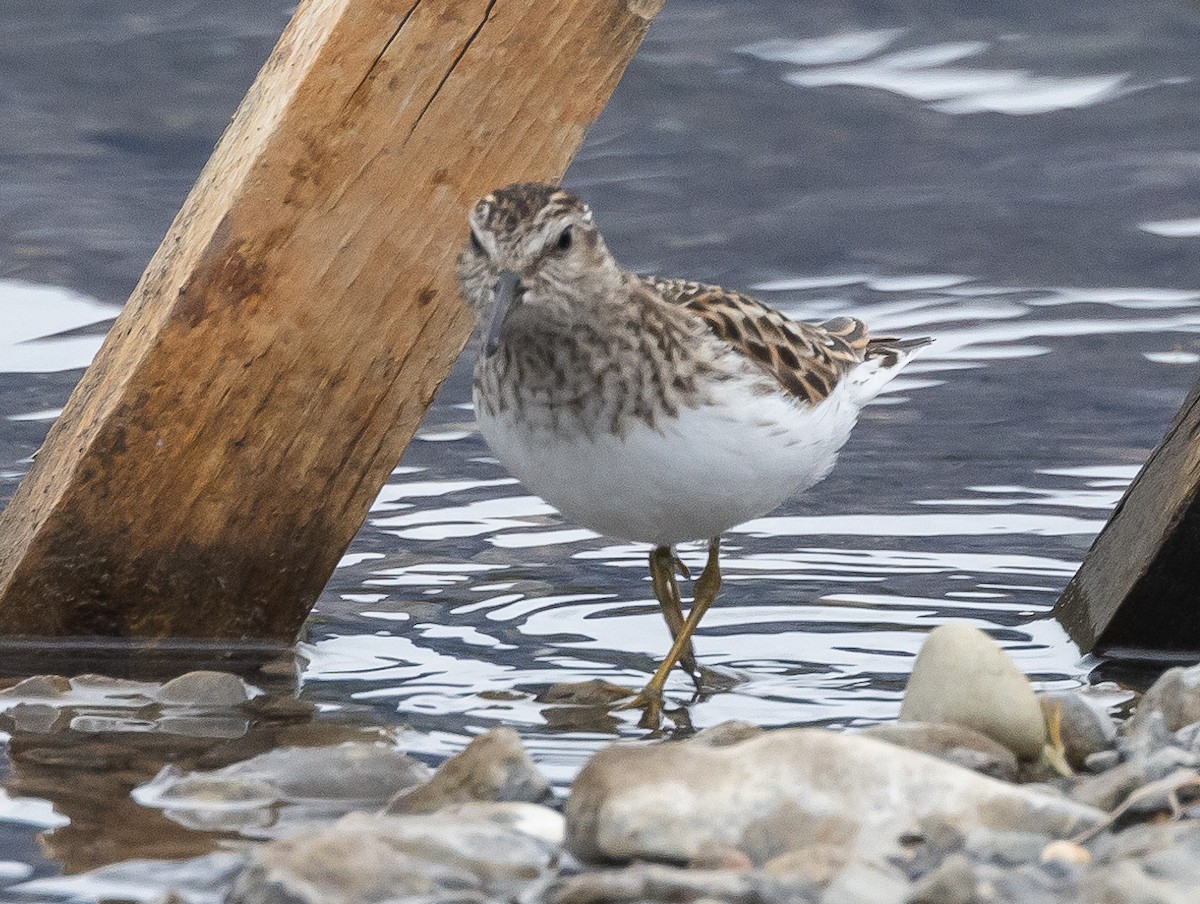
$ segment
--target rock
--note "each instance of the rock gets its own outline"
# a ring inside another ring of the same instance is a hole
[[[1200,665],[1189,667],[1173,667],[1160,676],[1141,698],[1127,727],[1133,731],[1154,712],[1162,713],[1167,730],[1173,732],[1200,721]]]
[[[370,904],[411,899],[468,901],[515,900],[531,894],[531,890],[549,879],[557,854],[551,845],[484,817],[461,811],[452,815],[378,816],[354,812],[330,826],[259,846],[251,850],[247,865],[226,899],[226,904]]]
[[[619,904],[639,902],[690,902],[713,901],[725,904],[800,904],[817,901],[817,890],[812,884],[796,878],[776,878],[754,870],[743,871],[688,869],[659,865],[639,864],[625,869],[596,870],[560,879],[552,888],[548,898],[551,904]]]
[[[250,826],[269,826],[279,802],[304,805],[284,809],[290,820],[317,816],[334,817],[354,809],[379,808],[399,790],[428,780],[431,771],[423,764],[384,743],[351,742],[321,747],[285,747],[215,770],[184,773],[174,766],[165,767],[153,779],[130,792],[136,803],[166,811],[174,821],[197,829],[234,831]]]
[[[1167,727],[1164,714],[1160,711],[1154,709],[1136,723],[1127,723],[1124,735],[1119,739],[1118,748],[1126,760],[1144,759],[1168,747],[1176,747],[1176,735]]]
[[[102,901],[111,903],[154,900],[155,890],[169,890],[188,904],[214,904],[222,900],[224,891],[231,885],[245,863],[240,855],[228,852],[220,852],[182,860],[131,859],[74,874],[44,876],[4,889],[5,898],[31,902],[40,901]]]
[[[159,701],[171,705],[184,705],[202,708],[219,708],[239,706],[250,698],[249,690],[241,678],[230,673],[215,671],[192,671],[179,676],[163,684],[158,694]]]
[[[1113,768],[1121,762],[1121,757],[1119,752],[1115,750],[1102,750],[1088,756],[1083,763],[1086,771],[1097,774]]]
[[[700,731],[691,737],[690,742],[715,747],[727,746],[763,734],[764,728],[739,720],[729,720]]]
[[[11,687],[0,690],[0,697],[31,698],[51,698],[62,697],[71,690],[71,682],[66,678],[59,675],[39,675],[24,679]]]
[[[992,777],[1008,781],[1014,781],[1018,772],[1018,761],[1012,751],[978,731],[961,725],[917,722],[872,725],[863,730],[863,734],[904,748],[921,752]]]
[[[1083,695],[1076,693],[1054,693],[1042,695],[1038,698],[1047,727],[1058,723],[1058,732],[1063,752],[1068,763],[1074,769],[1084,769],[1088,756],[1112,749],[1116,744],[1117,730],[1115,721],[1106,713],[1089,703]]]
[[[1009,867],[1021,864],[1039,862],[1043,851],[1052,839],[1042,834],[1020,831],[999,831],[985,829],[969,832],[965,840],[964,852],[976,860],[990,863],[1003,867]]]
[[[827,843],[811,845],[779,855],[764,864],[763,869],[766,873],[781,877],[800,877],[821,886],[827,885],[846,865],[851,852],[844,845]]]
[[[745,853],[730,845],[719,843],[714,843],[710,845],[704,845],[686,865],[692,869],[744,870],[752,867],[753,863]]]
[[[1003,745],[1021,758],[1032,759],[1040,755],[1045,742],[1045,728],[1040,707],[1027,679],[993,640],[976,628],[961,624],[946,624],[934,629],[927,637],[916,660],[902,703],[899,719],[903,722],[953,723],[977,730]]]
[[[497,825],[507,827],[557,847],[563,845],[565,838],[565,821],[562,814],[546,806],[531,803],[513,802],[469,802],[450,806],[438,812],[447,816],[457,815],[487,820]]]
[[[908,904],[971,904],[977,899],[976,890],[979,883],[975,867],[964,854],[951,854],[937,868],[922,877],[913,894],[908,900]]]
[[[910,889],[909,882],[897,869],[886,863],[852,861],[834,877],[826,887],[820,899],[821,904],[904,904],[908,901]]]
[[[263,694],[246,701],[240,708],[245,713],[250,716],[272,721],[304,721],[312,718],[318,707],[311,701],[294,697]]]
[[[536,697],[537,702],[561,705],[608,706],[617,701],[631,697],[633,693],[630,689],[599,679],[593,679],[588,681],[559,683],[550,686]]]
[[[813,844],[839,843],[859,852],[893,848],[897,838],[924,820],[945,822],[962,831],[978,826],[1041,832],[1051,836],[1068,835],[1101,821],[1103,813],[1037,790],[1014,786],[869,737],[812,729],[782,729],[720,748],[686,741],[637,746],[615,745],[597,753],[577,777],[566,807],[568,848],[585,862],[639,859],[687,862],[712,843],[735,846],[757,864]]]
[[[1195,768],[1197,761],[1195,756],[1177,748],[1167,747],[1148,757],[1140,757],[1125,762],[1098,775],[1082,777],[1070,791],[1071,798],[1082,803],[1108,812],[1114,809],[1140,788],[1151,783],[1159,781],[1180,770]]]
[[[1101,902],[1105,904],[1196,904],[1196,886],[1178,883],[1149,874],[1138,863],[1123,861],[1104,868],[1089,871],[1080,882],[1080,901]]]
[[[1047,845],[1041,852],[1040,858],[1041,862],[1057,862],[1075,865],[1086,865],[1092,861],[1092,856],[1088,849],[1078,844],[1068,840],[1056,840]]]
[[[21,702],[4,711],[2,715],[5,722],[10,723],[12,730],[37,734],[48,733],[60,727],[60,720],[64,722],[69,721],[60,708],[47,704]]]
[[[396,814],[405,813],[431,813],[449,805],[471,801],[494,801],[540,803],[552,797],[551,788],[523,748],[518,734],[510,728],[497,728],[472,740],[463,751],[446,761],[427,783],[401,791],[389,801],[385,812]]]

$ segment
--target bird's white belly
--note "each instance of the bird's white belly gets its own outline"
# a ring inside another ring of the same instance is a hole
[[[630,425],[622,438],[601,428],[591,438],[574,430],[534,426],[508,411],[489,415],[477,404],[481,431],[501,462],[530,489],[574,521],[608,536],[658,544],[713,538],[737,524],[775,509],[785,498],[818,482],[830,470],[856,419],[858,407],[840,387],[816,408],[799,405],[783,395],[754,395],[731,386],[734,396],[700,408],[684,408],[676,418],[658,417],[654,428],[639,420]]]

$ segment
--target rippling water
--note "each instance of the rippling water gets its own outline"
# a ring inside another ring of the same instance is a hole
[[[812,492],[730,533],[724,548],[725,590],[696,637],[700,659],[738,682],[674,713],[679,724],[701,727],[734,717],[764,724],[854,724],[893,717],[917,647],[931,626],[962,619],[990,631],[1042,688],[1083,683],[1089,666],[1047,612],[1196,377],[1200,353],[1200,167],[1195,56],[1200,10],[1159,1],[1140,8],[1135,32],[1122,4],[1044,8],[1002,3],[963,17],[957,4],[926,2],[898,11],[849,3],[752,0],[738,5],[672,0],[572,168],[567,182],[590,201],[614,251],[629,267],[744,286],[799,318],[860,314],[877,330],[932,335],[938,341],[866,412],[832,475]],[[547,774],[564,784],[594,748],[617,735],[640,736],[630,715],[538,703],[537,692],[555,682],[600,678],[633,686],[644,681],[668,643],[646,574],[646,548],[597,536],[563,519],[499,468],[472,424],[466,361],[458,365],[320,600],[301,643],[301,694],[321,704],[324,724],[392,727],[398,744],[434,762],[492,724],[516,724]],[[0,142],[0,387],[0,500],[10,494],[241,92],[283,22],[284,2],[254,13],[236,4],[126,4],[64,22],[24,1],[0,12],[30,38],[0,52],[14,87],[0,113],[16,125]],[[167,831],[163,819],[79,860],[94,832],[66,788],[82,774],[66,769],[29,784],[26,765],[9,773],[0,802],[0,886],[127,857],[167,855],[144,839]],[[135,723],[75,719],[72,743],[134,744]],[[65,63],[81,52],[94,68],[92,81],[30,79],[32,55]],[[176,826],[175,855],[202,853],[216,843]],[[115,778],[108,805],[140,813]],[[673,701],[687,703],[690,683],[680,673],[668,685]],[[176,754],[164,753],[137,773],[143,779]],[[693,568],[703,559],[695,547],[681,552]],[[149,721],[137,743],[166,729]]]

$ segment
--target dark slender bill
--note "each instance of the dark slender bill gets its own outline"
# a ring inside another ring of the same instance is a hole
[[[494,287],[495,301],[484,348],[485,355],[492,356],[498,347],[500,332],[510,311],[520,303],[523,290],[518,274],[511,270],[503,270]]]

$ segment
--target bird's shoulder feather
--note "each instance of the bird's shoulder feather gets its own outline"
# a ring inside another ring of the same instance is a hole
[[[868,337],[867,324],[855,318],[842,317],[819,324],[794,320],[750,296],[716,286],[686,280],[640,277],[642,284],[665,303],[683,308],[701,320],[711,333],[777,381],[784,391],[803,402],[816,404],[828,397],[841,379],[869,355],[873,342]]]

